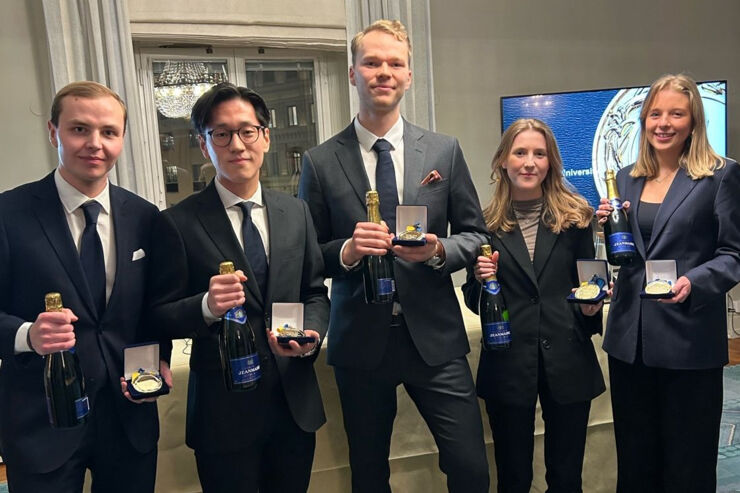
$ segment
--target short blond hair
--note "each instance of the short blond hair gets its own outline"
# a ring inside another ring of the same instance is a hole
[[[410,62],[412,51],[411,43],[405,26],[398,20],[381,19],[374,22],[358,33],[354,36],[351,42],[351,46],[352,64],[355,64],[356,55],[360,47],[362,40],[366,34],[373,31],[377,31],[392,35],[397,41],[406,42],[408,48],[409,60]]]
[[[641,134],[640,132],[638,160],[629,174],[634,177],[654,178],[658,176],[658,164],[654,149],[647,138],[646,125],[646,119],[653,103],[657,96],[661,91],[669,89],[686,95],[689,100],[690,111],[692,120],[692,132],[686,140],[679,161],[679,166],[685,169],[694,180],[713,175],[714,170],[723,167],[725,163],[724,159],[713,150],[708,140],[703,103],[696,82],[690,77],[684,74],[667,74],[654,81],[643,103],[640,114]]]
[[[124,130],[126,129],[127,119],[127,109],[125,104],[118,94],[104,85],[93,81],[79,81],[68,84],[57,92],[53,100],[51,108],[50,120],[54,127],[58,127],[59,119],[62,109],[62,102],[65,97],[69,96],[90,99],[96,99],[106,97],[111,97],[117,101],[121,106],[123,110],[124,122]]]

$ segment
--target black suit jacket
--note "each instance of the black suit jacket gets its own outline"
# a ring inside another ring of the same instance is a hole
[[[732,160],[726,160],[726,165],[709,177],[693,181],[683,169],[678,171],[658,211],[649,246],[643,243],[638,224],[639,202],[646,179],[628,176],[632,166],[621,169],[617,176],[617,183],[623,199],[631,202],[629,221],[640,258],[634,265],[620,267],[608,318],[604,347],[610,356],[629,363],[635,362],[638,328],[642,327],[642,359],[647,366],[675,369],[701,369],[721,367],[728,362],[725,301],[725,295],[740,279],[740,166]],[[684,303],[668,304],[640,299],[639,294],[645,284],[645,260],[676,260],[677,276],[686,276],[691,282],[691,293]]]
[[[14,354],[15,333],[22,322],[33,322],[44,309],[44,294],[54,291],[61,293],[64,306],[71,309],[80,319],[75,323],[76,348],[85,378],[92,414],[96,412],[96,393],[106,385],[112,390],[118,413],[104,419],[120,420],[132,445],[142,453],[155,449],[159,433],[156,405],[152,403],[136,405],[126,400],[121,393],[119,379],[123,374],[123,349],[126,345],[157,339],[142,322],[152,221],[158,212],[153,205],[123,189],[110,184],[110,197],[116,249],[116,278],[106,310],[101,319],[97,316],[52,174],[39,181],[27,184],[0,195],[0,359],[0,442],[3,458],[35,473],[49,472],[61,466],[76,449],[85,432],[86,426],[69,429],[54,429],[50,427],[43,384],[44,358],[34,353]],[[133,262],[133,252],[143,248],[147,256]]]
[[[157,221],[158,240],[153,249],[153,257],[158,269],[152,270],[153,320],[171,338],[194,338],[190,361],[191,375],[189,384],[186,441],[191,448],[208,452],[236,451],[248,445],[253,418],[261,413],[270,413],[269,396],[264,394],[266,378],[279,379],[293,417],[300,428],[310,432],[317,430],[325,421],[321,397],[313,366],[316,356],[304,358],[274,357],[267,348],[265,327],[269,327],[272,302],[304,302],[304,327],[318,331],[323,339],[327,327],[328,301],[322,275],[323,265],[313,226],[305,203],[288,195],[263,188],[263,197],[267,210],[270,239],[270,257],[267,293],[263,299],[245,255],[234,233],[214,183],[212,181],[203,191],[162,212]],[[222,376],[217,335],[219,324],[207,325],[202,316],[201,303],[212,276],[218,274],[219,262],[232,260],[236,268],[243,270],[248,278],[245,290],[247,315],[258,342],[263,378],[255,391],[238,393],[227,392]]]
[[[497,276],[509,312],[512,338],[511,346],[508,350],[482,352],[477,377],[478,394],[484,398],[515,406],[527,406],[536,404],[538,387],[538,353],[542,353],[545,376],[554,399],[561,404],[588,401],[604,391],[605,385],[591,339],[592,334],[602,332],[602,312],[590,317],[583,316],[577,304],[570,304],[566,300],[572,288],[579,285],[576,260],[594,258],[594,248],[591,227],[583,229],[572,227],[556,235],[540,222],[536,238],[534,260],[532,262],[519,227],[508,233],[492,234],[492,248],[500,252]],[[468,279],[463,288],[466,305],[477,314],[482,284],[475,279],[472,264],[468,269]]]
[[[394,269],[397,294],[413,341],[423,360],[430,366],[436,366],[466,354],[470,349],[450,274],[466,266],[484,240],[486,230],[481,214],[479,201],[460,147],[456,139],[425,130],[404,121],[404,205],[428,205],[428,231],[440,237],[446,253],[446,261],[443,268],[436,270],[422,263],[410,263],[396,258]],[[323,254],[327,277],[332,277],[332,308],[328,346],[328,362],[333,365],[362,369],[373,369],[380,364],[388,338],[393,304],[375,305],[365,303],[362,271],[358,268],[348,272],[341,266],[339,257],[342,244],[352,236],[356,223],[367,220],[365,197],[369,185],[353,123],[345,130],[304,154],[298,195],[308,202]],[[421,186],[421,182],[426,175],[436,169],[443,180]]]

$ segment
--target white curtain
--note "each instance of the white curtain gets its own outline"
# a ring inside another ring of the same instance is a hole
[[[143,165],[147,158],[144,121],[135,65],[126,0],[42,0],[49,46],[52,87],[53,94],[70,82],[82,80],[92,80],[108,86],[122,97],[128,107],[128,126],[124,149],[111,175],[111,181],[152,201],[156,196],[154,189],[155,185],[149,166]]]

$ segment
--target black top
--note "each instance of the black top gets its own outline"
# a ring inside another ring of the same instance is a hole
[[[661,204],[662,203],[653,203],[641,201],[640,200],[637,219],[644,246],[649,245],[652,234],[654,222]]]

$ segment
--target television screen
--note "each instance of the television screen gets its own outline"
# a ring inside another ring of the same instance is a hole
[[[594,206],[598,206],[599,197],[606,197],[604,175],[607,168],[618,169],[633,163],[637,156],[640,130],[639,115],[642,103],[650,87],[631,87],[627,88],[505,97],[501,98],[502,131],[518,118],[537,118],[547,123],[553,129],[563,160],[565,178]],[[727,122],[726,109],[727,81],[711,81],[698,84],[704,107],[709,141],[714,150],[721,155],[726,155]]]

